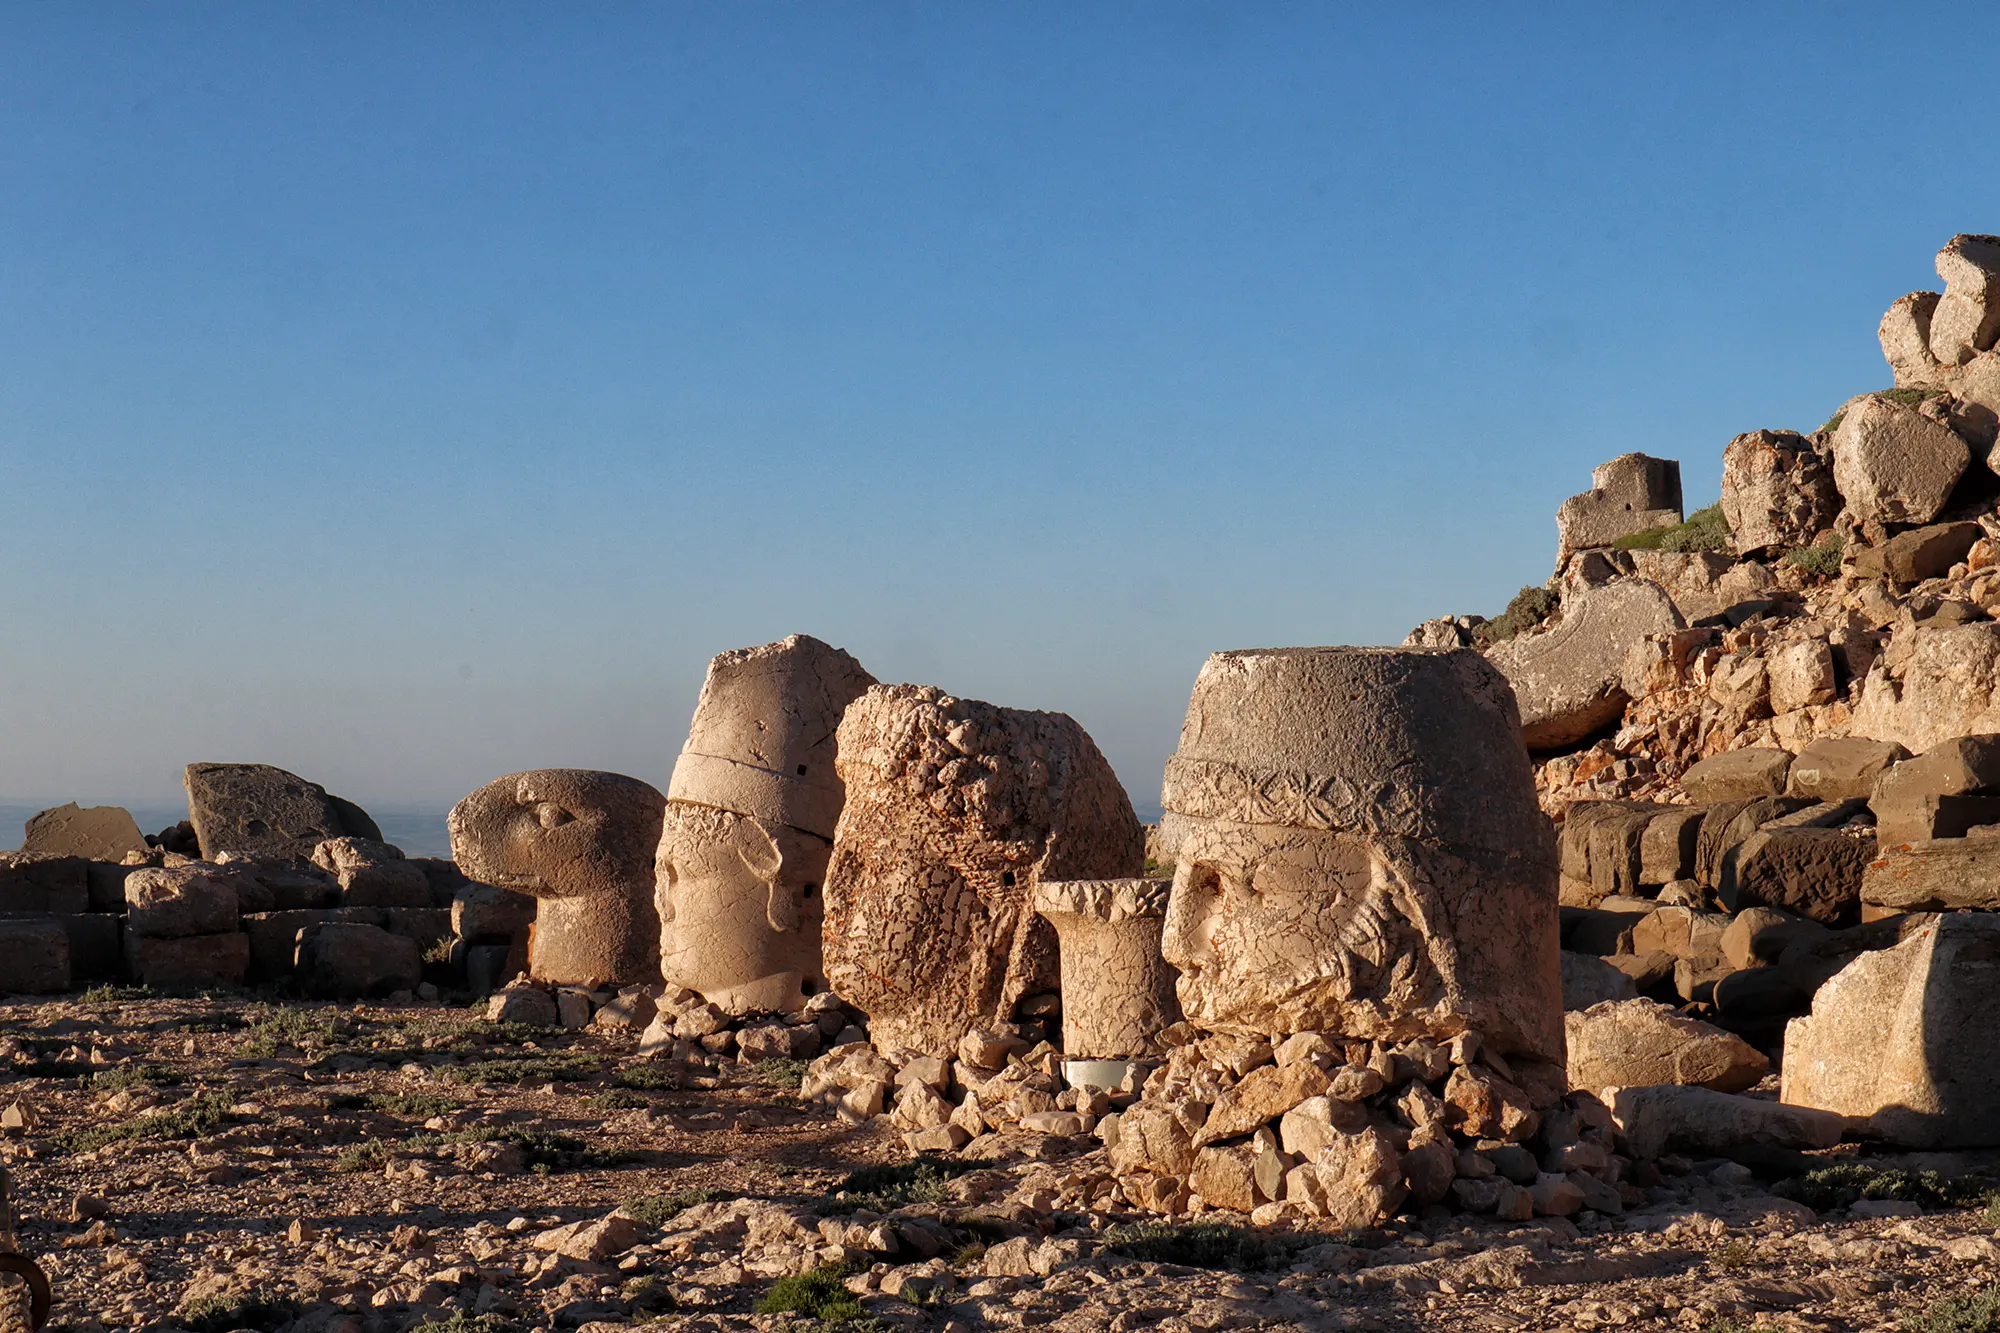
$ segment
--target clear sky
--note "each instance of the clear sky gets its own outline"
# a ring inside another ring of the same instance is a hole
[[[1689,505],[1712,501],[1726,440],[1758,426],[1816,427],[1848,395],[1888,383],[1873,330],[1894,297],[1935,283],[1930,258],[1953,232],[2000,230],[1990,68],[2000,17],[1976,7],[1210,4],[72,4],[0,3],[0,796],[171,799],[188,760],[272,761],[362,802],[449,801],[502,772],[545,765],[612,768],[664,785],[711,654],[800,631],[849,648],[878,676],[1076,716],[1148,809],[1203,655],[1232,647],[1394,641],[1431,614],[1494,611],[1551,567],[1554,508],[1605,458],[1632,449],[1683,459]]]

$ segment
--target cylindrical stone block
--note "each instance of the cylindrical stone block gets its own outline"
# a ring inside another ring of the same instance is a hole
[[[1115,1060],[1146,1055],[1157,1050],[1157,1033],[1181,1018],[1175,991],[1175,973],[1161,955],[1161,934],[1171,883],[1165,880],[1119,879],[1045,882],[1038,887],[1034,907],[1057,933],[1063,1004],[1064,1051],[1069,1060]]]

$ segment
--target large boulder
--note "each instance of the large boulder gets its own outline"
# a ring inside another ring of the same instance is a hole
[[[2000,1026],[1993,1022],[1992,997],[2000,987],[2000,916],[1980,913],[1942,915],[1896,947],[1863,954],[1817,991],[1810,1015],[1793,1020],[1786,1030],[1783,1072],[1784,1101],[1868,1120],[1871,1132],[1902,1146],[1927,1149],[2000,1146],[2000,1083],[1991,1076],[2000,1059]]]
[[[1796,827],[1763,829],[1750,835],[1734,852],[1732,874],[1725,875],[1720,894],[1724,907],[1733,912],[1756,906],[1782,909],[1828,926],[1846,926],[1858,921],[1862,899],[1864,872],[1876,855],[1876,839],[1871,831],[1859,829]]]
[[[2000,822],[2000,734],[1957,736],[1891,768],[1880,777],[1868,803],[1876,818],[1880,845],[1886,849],[1899,844],[1961,836],[1973,827]]]
[[[1560,1062],[1562,1037],[1555,852],[1548,822],[1539,811],[1513,697],[1501,675],[1478,654],[1448,651],[1311,648],[1217,653],[1202,668],[1163,788],[1162,839],[1178,864],[1163,943],[1164,957],[1180,971],[1179,997],[1189,1020],[1200,1028],[1261,1036],[1311,1031],[1377,1039],[1478,1030],[1493,1050]]]
[[[285,770],[262,764],[193,763],[186,767],[183,780],[188,794],[190,817],[203,859],[213,861],[225,853],[257,858],[309,858],[320,841],[345,835],[380,839],[380,830],[363,809]]]
[[[1737,436],[1724,450],[1720,501],[1738,551],[1745,554],[1809,546],[1819,534],[1832,527],[1841,507],[1829,458],[1796,432],[1760,430]]]
[[[1665,1084],[1697,1085],[1725,1092],[1740,1092],[1756,1085],[1771,1068],[1768,1058],[1735,1034],[1685,1016],[1651,999],[1632,998],[1603,1003],[1566,1015],[1567,1064],[1570,1086],[1597,1093],[1607,1088]]]
[[[1930,325],[1941,296],[1937,292],[1921,291],[1908,294],[1894,302],[1878,326],[1878,336],[1885,359],[1891,367],[1898,387],[1916,387],[1935,383],[1940,373],[1940,367],[1929,346]]]
[[[297,933],[295,964],[300,983],[310,993],[346,998],[388,994],[395,991],[414,989],[422,980],[422,957],[417,941],[369,924],[326,920],[305,925]]]
[[[1954,237],[1936,256],[1936,269],[1947,288],[1930,313],[1927,342],[1932,358],[1942,367],[1958,367],[1972,360],[1979,353],[1992,349],[2000,335],[2000,236],[1964,234]]]
[[[1785,794],[1822,801],[1871,797],[1878,779],[1892,766],[1910,756],[1908,750],[1893,741],[1880,741],[1857,737],[1824,737],[1814,740],[1796,755],[1789,768]]]
[[[1869,395],[1849,404],[1832,439],[1835,481],[1849,511],[1860,520],[1881,523],[1928,523],[1937,516],[1972,457],[1967,443],[1945,425],[1911,407],[1879,395]]]
[[[27,821],[21,851],[49,856],[76,857],[115,864],[131,853],[146,853],[147,844],[130,812],[119,806],[100,806],[81,808],[73,802],[39,812]]]
[[[312,853],[313,864],[337,879],[344,904],[355,906],[403,907],[433,907],[435,899],[430,880],[421,867],[406,859],[399,848],[376,839],[345,836],[321,842]]]
[[[1711,755],[1688,768],[1680,782],[1692,801],[1701,803],[1784,795],[1792,756],[1784,750],[1773,747],[1751,747]]]
[[[1848,1124],[1843,1115],[1803,1106],[1782,1104],[1697,1086],[1649,1085],[1621,1088],[1606,1099],[1614,1124],[1634,1157],[1656,1158],[1671,1149],[1698,1156],[1754,1155],[1770,1149],[1801,1150],[1830,1148],[1839,1142]]]
[[[870,1036],[879,1045],[950,1058],[967,1031],[1010,1019],[1022,997],[1057,990],[1059,979],[1055,930],[1034,913],[1035,890],[1042,881],[1133,878],[1143,870],[1144,836],[1125,791],[1087,733],[1067,715],[1005,708],[916,685],[876,685],[847,708],[838,729],[836,763],[846,790],[826,879],[823,943],[828,980],[835,992],[870,1016]]]
[[[239,899],[237,888],[227,876],[214,873],[212,867],[197,866],[141,869],[126,878],[127,930],[133,935],[159,939],[169,939],[236,931],[238,925]]]
[[[1600,956],[1564,950],[1561,955],[1561,974],[1563,1006],[1566,1013],[1585,1010],[1604,1003],[1634,999],[1638,993],[1634,978]]]
[[[2000,732],[2000,623],[1987,621],[1955,625],[1922,624],[1897,632],[1893,662],[1878,662],[1866,677],[1848,727],[1849,734],[1898,743],[1919,754],[1957,737]]]
[[[1879,856],[1863,868],[1859,900],[1869,908],[1890,912],[1977,910],[2000,910],[2000,837],[1949,837],[1885,845]]]
[[[1650,457],[1641,453],[1627,453],[1593,468],[1592,490],[1569,498],[1558,508],[1559,568],[1573,551],[1610,546],[1619,538],[1654,528],[1671,527],[1682,522],[1682,490],[1678,461]]]
[[[1956,522],[1932,525],[1901,532],[1876,545],[1850,548],[1846,555],[1847,571],[1851,577],[1879,578],[1907,585],[1944,575],[1966,556],[1985,531],[1975,522]]]
[[[1677,631],[1685,626],[1667,593],[1649,580],[1629,577],[1596,587],[1577,588],[1564,599],[1558,618],[1544,628],[1497,644],[1487,655],[1511,686],[1519,708],[1524,741],[1530,750],[1551,750],[1578,742],[1619,720],[1630,700],[1622,682],[1626,651],[1649,636]]]

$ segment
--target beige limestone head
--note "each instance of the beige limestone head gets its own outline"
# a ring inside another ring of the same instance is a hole
[[[1065,715],[1004,708],[950,696],[930,686],[876,686],[849,708],[839,731],[839,761],[847,792],[826,881],[825,957],[833,990],[868,1014],[875,1044],[949,1057],[970,1028],[1010,1017],[1020,997],[1054,989],[1058,983],[1054,934],[1033,911],[1034,887],[1044,879],[1111,879],[1138,875],[1143,863],[1144,836],[1116,776],[1083,729]]]
[[[531,945],[531,971],[539,978],[571,985],[589,980],[628,983],[658,978],[658,922],[653,906],[652,857],[658,838],[666,799],[653,787],[629,776],[588,770],[552,769],[509,774],[466,796],[447,816],[453,855],[461,870],[473,880],[535,895],[542,901]]]
[[[875,681],[851,655],[808,636],[795,635],[775,643],[723,653],[711,661],[686,745],[673,774],[654,868],[663,975],[732,1013],[795,1010],[824,983],[821,948],[822,884],[844,793],[836,764],[837,730],[846,707]]]
[[[1162,942],[1163,955],[1181,973],[1177,991],[1189,1020],[1211,1030],[1280,1035],[1306,1030],[1391,1038],[1477,1029],[1499,1049],[1560,1058],[1561,1026],[1553,840],[1538,807],[1515,702],[1504,678],[1481,655],[1463,650],[1311,648],[1215,654],[1196,682],[1178,750],[1166,768],[1161,839],[1178,865]]]

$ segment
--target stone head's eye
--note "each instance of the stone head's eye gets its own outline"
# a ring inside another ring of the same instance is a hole
[[[549,802],[538,803],[535,809],[536,818],[543,829],[552,829],[573,821],[573,816],[560,806]]]

